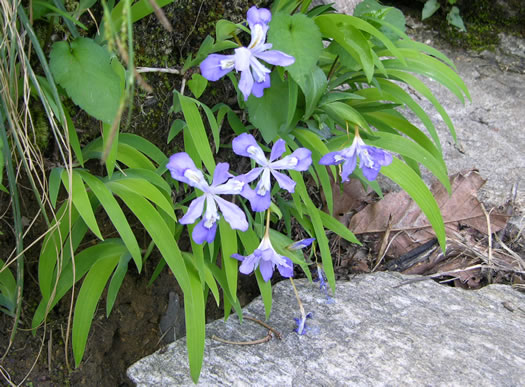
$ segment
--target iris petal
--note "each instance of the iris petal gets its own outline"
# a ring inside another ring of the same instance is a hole
[[[349,176],[354,170],[356,166],[357,162],[356,158],[358,157],[354,154],[353,156],[349,158],[344,162],[343,167],[341,171],[341,177],[343,182],[347,181],[349,180]]]
[[[202,195],[191,202],[187,212],[179,221],[182,224],[192,224],[202,215],[204,208],[204,204],[206,196]]]
[[[286,190],[290,193],[294,193],[294,189],[296,184],[294,180],[283,174],[274,170],[273,172],[272,170],[272,175],[274,176],[278,183],[281,188]]]
[[[293,265],[292,261],[288,258],[283,256],[284,260],[285,258],[286,264],[281,264],[277,265],[277,268],[281,276],[288,278],[293,277]]]
[[[249,157],[253,156],[248,152],[248,148],[252,146],[259,147],[254,137],[250,134],[246,133],[242,133],[242,134],[236,137],[232,142],[232,147],[235,154],[242,156]]]
[[[234,55],[230,55],[210,54],[200,65],[201,73],[203,77],[210,81],[216,81],[218,80],[228,73],[233,70],[234,66]]]
[[[294,57],[277,50],[269,50],[267,51],[259,52],[255,54],[256,57],[263,60],[268,63],[274,65],[278,65],[284,67],[292,65],[295,61]]]
[[[197,224],[193,230],[192,235],[193,240],[198,244],[201,244],[206,241],[206,242],[211,243],[215,238],[217,226],[217,223],[214,223],[211,228],[207,228],[204,224],[205,220],[204,219]]]
[[[248,224],[245,213],[236,205],[221,198],[215,195],[215,199],[223,215],[225,220],[229,223],[232,229],[237,229],[243,231],[247,230],[249,225]]]
[[[222,184],[227,181],[230,177],[233,177],[233,175],[229,173],[229,164],[227,163],[219,163],[216,167],[214,173],[213,179],[212,186],[216,186]]]
[[[271,86],[271,82],[270,78],[269,73],[267,73],[263,82],[254,82],[252,89],[252,93],[255,97],[260,98],[264,95],[264,89],[268,88]]]
[[[279,140],[275,142],[272,148],[270,158],[270,162],[272,162],[278,158],[286,151],[285,142],[283,139],[279,139]]]
[[[261,260],[259,263],[259,268],[262,276],[265,282],[268,282],[271,278],[273,274],[273,267],[274,265],[272,261],[267,261]]]

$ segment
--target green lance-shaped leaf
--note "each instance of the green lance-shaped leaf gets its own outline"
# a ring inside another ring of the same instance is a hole
[[[446,249],[446,240],[445,229],[443,219],[438,205],[432,194],[421,178],[408,166],[397,158],[393,158],[392,165],[382,167],[381,173],[391,179],[395,182],[412,197],[426,216],[433,228],[443,251]]]
[[[338,30],[341,26],[346,24],[365,32],[373,36],[383,43],[389,52],[389,53],[384,56],[393,56],[398,58],[403,63],[405,63],[402,53],[392,42],[386,35],[381,32],[371,24],[359,18],[348,15],[338,14],[325,14],[315,18],[315,21],[324,35],[335,39],[332,35],[338,33]]]
[[[79,171],[82,178],[93,192],[108,215],[113,225],[118,232],[126,246],[132,255],[138,270],[140,273],[142,266],[142,259],[139,245],[127,220],[119,204],[109,189],[104,183],[94,176],[84,171]]]
[[[58,84],[65,88],[68,94],[74,102],[92,116],[108,124],[112,123],[117,113],[122,91],[120,84],[120,79],[113,69],[110,63],[110,55],[107,50],[88,38],[78,38],[70,43],[63,41],[54,43],[50,56],[50,68]]]
[[[6,311],[10,314],[14,314],[15,309],[16,305],[16,290],[17,286],[16,281],[13,275],[8,267],[4,267],[5,263],[1,258],[0,261],[0,311]]]
[[[200,113],[196,104],[192,99],[179,94],[178,96],[182,111],[188,126],[188,132],[196,149],[206,168],[210,174],[213,174],[215,167],[215,163],[204,125]]]
[[[235,298],[237,293],[238,263],[236,259],[231,257],[231,255],[237,253],[237,232],[231,228],[229,224],[221,217],[219,224],[223,268],[228,285],[229,290],[232,296]]]
[[[120,260],[116,269],[114,272],[108,287],[106,302],[106,317],[109,317],[117,296],[126,274],[128,269],[128,264],[131,258],[131,254],[123,254],[120,258]]]
[[[62,181],[65,188],[72,196],[73,203],[76,209],[86,224],[90,229],[99,239],[103,240],[100,230],[96,221],[89,197],[79,172],[75,170],[72,171],[71,178],[71,188],[69,184],[69,177],[67,172],[65,169],[62,174]]]
[[[96,307],[108,280],[119,261],[120,255],[113,255],[98,260],[91,268],[83,283],[76,301],[73,321],[72,336],[72,344],[76,367],[78,367],[83,357],[88,335],[91,325]]]
[[[187,346],[190,370],[191,376],[194,383],[198,382],[204,354],[205,336],[205,305],[201,282],[198,273],[189,265],[188,270],[190,288],[184,291],[184,304],[186,327]]]
[[[300,196],[306,208],[306,212],[310,217],[316,240],[320,250],[323,265],[327,279],[331,287],[333,292],[335,292],[335,276],[333,266],[332,258],[322,220],[317,207],[309,197],[303,177],[299,172],[290,170],[290,175],[296,183],[295,190]]]
[[[322,70],[322,69],[316,66],[312,72],[311,72],[309,77],[304,77],[297,82],[302,90],[305,97],[305,111],[303,119],[307,119],[311,116],[318,105],[319,101],[327,89],[328,82],[326,76]]]

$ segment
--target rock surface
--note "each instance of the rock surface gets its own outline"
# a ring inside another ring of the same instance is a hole
[[[462,105],[454,95],[435,81],[424,81],[448,113],[455,127],[457,135],[457,143],[454,142],[445,124],[430,102],[417,96],[412,91],[412,96],[430,116],[440,135],[445,160],[450,174],[471,169],[478,169],[481,175],[487,182],[480,192],[479,199],[489,207],[503,205],[512,198],[512,189],[517,186],[514,203],[517,215],[525,213],[525,182],[520,180],[525,174],[525,103],[525,52],[522,51],[525,46],[525,40],[514,37],[502,35],[500,45],[494,52],[484,51],[480,53],[455,49],[449,47],[437,37],[439,33],[425,28],[419,23],[409,19],[407,23],[412,28],[408,30],[415,39],[437,48],[448,56],[455,64],[458,72],[468,88],[473,100]],[[413,114],[409,114],[410,121],[417,122],[420,128],[425,128]]]
[[[422,281],[395,288],[409,277],[391,273],[377,273],[357,276],[350,282],[337,282],[336,303],[329,304],[318,287],[303,280],[295,281],[307,312],[314,312],[314,318],[308,321],[310,328],[302,337],[292,331],[295,325],[293,320],[299,313],[290,283],[286,280],[274,286],[273,312],[268,323],[283,334],[282,340],[273,339],[262,344],[246,346],[224,344],[211,339],[212,335],[235,341],[246,341],[266,337],[268,330],[246,319],[242,326],[234,315],[226,323],[221,320],[208,324],[204,364],[199,384],[247,386],[254,385],[395,385],[401,383],[411,385],[525,385],[525,355],[523,348],[525,341],[525,295],[503,285],[490,285],[478,291],[470,291],[444,286],[431,281]],[[150,356],[139,361],[129,368],[128,375],[139,386],[152,386],[193,385],[187,364],[185,339],[181,339]],[[264,306],[259,297],[244,309],[244,314],[264,320]]]

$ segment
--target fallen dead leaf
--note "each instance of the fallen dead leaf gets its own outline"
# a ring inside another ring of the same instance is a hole
[[[354,234],[373,233],[381,233],[387,231],[389,218],[391,217],[391,234],[396,237],[389,249],[388,254],[395,257],[400,256],[436,237],[426,217],[415,203],[404,191],[386,194],[382,200],[368,205],[352,217],[349,227]],[[487,234],[487,219],[477,198],[477,192],[485,182],[476,170],[471,170],[465,173],[458,173],[451,177],[452,195],[448,194],[447,190],[438,181],[431,185],[431,190],[441,211],[445,224],[447,235],[451,235],[459,230],[460,226],[467,226],[473,228],[482,233]],[[496,232],[502,229],[507,223],[508,216],[492,212],[490,216],[491,232]],[[402,232],[400,236],[396,234]]]

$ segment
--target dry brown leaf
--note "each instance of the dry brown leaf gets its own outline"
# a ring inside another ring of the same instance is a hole
[[[421,211],[415,202],[404,192],[386,194],[383,199],[367,206],[352,217],[349,228],[356,234],[384,232],[387,228],[389,216],[391,217],[392,231],[393,235],[398,231],[405,231],[396,238],[389,250],[388,254],[392,256],[400,256],[435,237],[434,233],[426,217]],[[445,224],[447,235],[458,230],[460,224],[469,226],[487,235],[487,222],[479,201],[476,196],[479,189],[485,182],[476,170],[472,170],[465,173],[454,174],[451,178],[452,195],[449,196],[445,188],[438,182],[432,184],[431,190],[441,211]],[[507,216],[493,213],[490,215],[491,229],[492,234],[506,226]]]
[[[351,213],[353,211],[358,211],[371,202],[371,198],[373,191],[369,188],[366,192],[361,183],[358,179],[351,179],[350,181],[342,184],[342,191],[339,184],[334,184],[332,180],[332,192],[334,204],[334,216],[340,220],[347,214]]]

